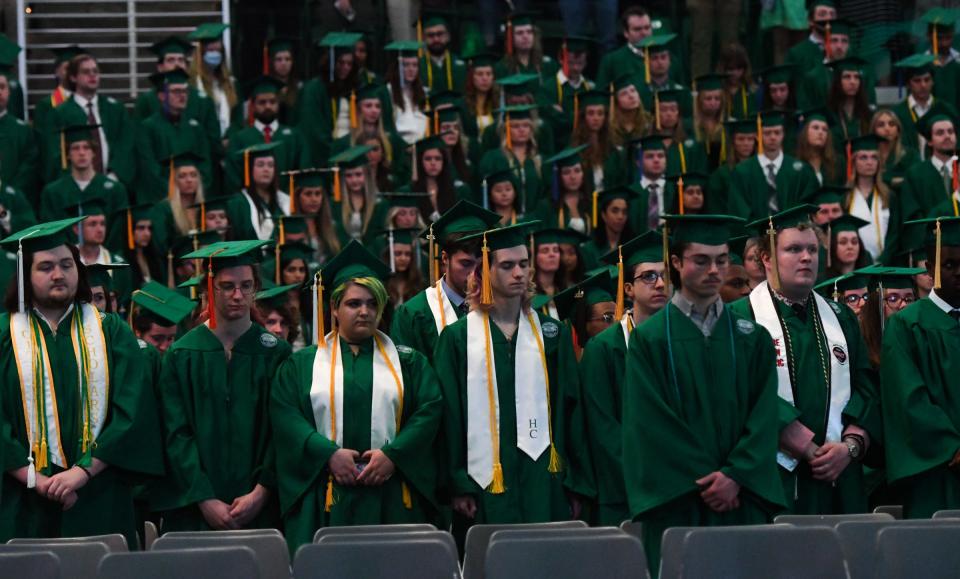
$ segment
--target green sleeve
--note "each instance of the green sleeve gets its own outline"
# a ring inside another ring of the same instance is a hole
[[[161,173],[162,167],[157,160],[162,156],[155,146],[155,142],[152,134],[156,129],[156,125],[145,123],[138,132],[136,138],[136,143],[137,156],[139,161],[137,169],[138,183],[135,199],[138,203],[156,202],[165,197],[166,191]]]
[[[305,83],[303,90],[298,100],[299,112],[299,120],[298,124],[305,137],[311,160],[313,166],[326,166],[327,158],[329,151],[332,129],[330,100],[323,83],[318,77]]]
[[[36,223],[36,218],[32,207],[30,203],[21,191],[8,186],[0,202],[10,214],[10,230],[8,234],[19,231]]]
[[[619,352],[610,346],[605,336],[601,339],[601,335],[596,336],[587,343],[580,362],[581,382],[584,386],[583,393],[587,432],[594,464],[596,484],[605,491],[600,493],[601,503],[625,502],[622,479],[622,438],[621,407],[618,403],[619,395],[613,390],[621,388],[622,377],[615,377],[612,356],[627,352]],[[621,332],[619,323],[611,327]]]
[[[445,439],[447,453],[446,460],[449,479],[445,487],[450,489],[454,496],[476,493],[478,486],[468,475],[466,466],[467,452],[466,444],[465,399],[466,356],[465,347],[466,322],[459,322],[446,328],[439,336],[433,360],[440,382],[444,408],[442,419],[442,434]]]
[[[848,308],[841,307],[841,324],[848,343],[848,350],[850,354],[851,374],[851,398],[843,412],[845,425],[854,424],[866,430],[872,439],[879,442],[882,438],[882,420],[880,412],[880,397],[877,376],[870,363],[868,349],[862,337],[858,319]]]
[[[560,430],[563,434],[563,445],[561,449],[561,456],[566,459],[564,485],[569,490],[585,497],[596,497],[597,493],[593,470],[593,463],[589,450],[584,404],[582,398],[580,376],[577,359],[573,347],[573,340],[569,325],[563,324],[559,335],[556,366],[556,375],[551,377],[560,389],[558,400],[562,402],[562,413],[555,422],[559,422]]]
[[[31,192],[34,196],[39,189],[38,177],[40,170],[40,146],[38,137],[34,129],[27,127],[21,127],[24,132],[23,137],[18,145],[19,149],[17,153],[17,170],[10,184],[24,192]]]
[[[391,320],[390,337],[397,345],[407,346],[425,354],[432,354],[429,352],[424,352],[422,344],[417,334],[417,329],[415,321],[415,311],[410,307],[408,302],[395,309]]]

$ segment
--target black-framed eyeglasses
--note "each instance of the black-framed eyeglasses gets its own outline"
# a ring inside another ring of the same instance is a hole
[[[639,280],[643,283],[647,285],[655,285],[658,280],[665,279],[666,274],[664,272],[648,271],[644,271],[638,275],[633,278],[633,281]]]
[[[216,289],[221,293],[227,296],[232,296],[238,289],[244,297],[248,297],[254,294],[256,290],[254,282],[243,282],[240,286],[230,283],[216,284]]]
[[[588,318],[588,321],[602,321],[608,324],[613,323],[616,319],[614,314],[607,312],[600,316]]]
[[[883,299],[888,305],[893,306],[897,306],[901,302],[909,305],[916,301],[916,297],[911,294],[903,295],[891,294],[883,297]]]
[[[867,302],[868,298],[868,294],[864,293],[865,294],[851,294],[843,296],[843,302],[849,305],[853,305],[857,304],[861,301]]]

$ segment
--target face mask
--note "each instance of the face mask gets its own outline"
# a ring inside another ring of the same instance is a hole
[[[223,60],[223,54],[218,51],[208,51],[203,53],[203,59],[204,63],[213,68],[220,66]]]

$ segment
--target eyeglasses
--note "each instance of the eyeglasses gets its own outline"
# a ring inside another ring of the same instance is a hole
[[[868,294],[850,294],[843,297],[843,302],[849,305],[854,305],[860,302],[861,300],[865,302],[868,300]]]
[[[597,317],[588,318],[588,321],[602,321],[608,324],[615,322],[615,314],[607,312]]]
[[[643,283],[647,285],[655,285],[658,280],[665,279],[666,274],[662,272],[649,271],[645,271],[634,277],[634,281],[639,280]]]
[[[901,302],[902,302],[908,305],[912,303],[917,299],[913,294],[907,295],[902,295],[892,294],[890,295],[884,296],[883,300],[890,306],[897,306]]]
[[[254,294],[256,289],[254,282],[245,282],[238,286],[231,283],[227,283],[217,284],[216,287],[217,291],[227,296],[232,296],[238,289],[244,297],[248,297]]]

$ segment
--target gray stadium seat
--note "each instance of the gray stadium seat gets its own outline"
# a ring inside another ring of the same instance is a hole
[[[453,564],[459,566],[459,560],[456,542],[452,534],[445,531],[414,531],[403,533],[388,533],[378,534],[374,533],[364,534],[330,534],[320,537],[316,544],[359,542],[399,542],[413,540],[435,540],[445,545],[448,551],[449,557]]]
[[[454,579],[459,576],[460,571],[455,561],[450,560],[448,547],[437,539],[419,539],[381,542],[359,539],[354,542],[323,541],[317,544],[304,545],[297,551],[293,566],[295,579],[342,579],[346,578],[379,579]]]
[[[912,527],[943,527],[955,526],[960,527],[960,520],[952,519],[918,519],[897,521],[853,521],[841,523],[834,528],[840,537],[842,547],[847,561],[851,579],[873,579],[876,575],[876,569],[878,549],[878,534],[883,529],[893,527],[901,528]]]
[[[256,554],[248,547],[215,547],[213,548],[110,554],[101,561],[98,579],[208,579],[212,578],[237,579],[260,579]]]
[[[144,543],[143,550],[150,550],[154,541],[157,539],[159,534],[157,526],[152,521],[146,521],[144,527]]]
[[[638,538],[642,538],[642,523],[638,521],[625,521],[620,524],[619,528],[625,532]]]
[[[960,571],[960,551],[957,547],[960,543],[960,526],[944,525],[926,525],[922,526],[896,525],[881,529],[878,536],[878,548],[877,575],[878,579],[900,579],[906,577],[916,577],[926,579],[955,579]]]
[[[903,505],[882,505],[876,507],[873,512],[876,513],[884,513],[889,514],[898,520],[903,519]]]
[[[646,560],[642,544],[637,538],[618,531],[617,535],[577,536],[566,535],[516,540],[492,540],[487,553],[485,567],[485,579],[593,579],[599,576],[609,579],[635,579],[648,577]]]
[[[680,577],[684,554],[684,542],[688,534],[693,531],[704,527],[672,527],[667,529],[662,536],[661,548],[660,579],[676,579]],[[747,525],[735,527],[741,529],[750,529],[754,528],[765,529],[777,529],[792,528],[792,525],[780,524],[766,524],[764,525]]]
[[[960,510],[941,510],[934,513],[932,517],[934,519],[955,519],[960,518]]]
[[[886,513],[859,513],[857,514],[806,515],[790,514],[786,514],[775,517],[774,522],[779,523],[790,524],[796,526],[810,526],[833,527],[842,522],[859,521],[892,521],[896,519],[890,514]]]
[[[617,527],[590,527],[588,528],[554,529],[506,529],[497,531],[492,534],[490,539],[490,543],[501,540],[519,540],[543,538],[574,537],[619,536],[626,534],[624,531]]]
[[[340,527],[322,527],[315,532],[313,540],[314,543],[319,543],[322,537],[330,535],[353,535],[376,534],[399,533],[434,531],[439,530],[431,524],[424,523],[422,524],[373,525],[342,526]]]
[[[104,543],[96,542],[88,543],[52,543],[43,545],[23,544],[12,544],[0,545],[0,554],[11,553],[25,553],[48,552],[57,555],[62,568],[69,571],[70,579],[96,579],[99,563],[110,552]]]
[[[35,552],[0,552],[0,579],[61,579],[60,564],[59,558],[54,553],[47,551],[39,551]]]
[[[162,534],[163,537],[203,537],[215,533],[220,536],[235,536],[239,537],[254,536],[278,536],[283,537],[282,533],[277,529],[241,529],[237,530],[198,531],[190,531],[168,532]]]
[[[86,543],[93,542],[105,544],[111,553],[120,553],[129,551],[127,542],[125,536],[121,534],[107,534],[94,536],[80,537],[48,538],[15,538],[8,541],[8,544],[22,544],[37,545]]]
[[[206,532],[199,536],[177,536],[165,535],[156,540],[153,546],[154,551],[191,549],[211,547],[223,547],[242,546],[251,548],[256,554],[259,565],[261,579],[289,579],[291,574],[288,545],[282,536],[275,534],[253,534],[241,535],[217,532]]]
[[[742,579],[847,579],[847,572],[839,537],[834,529],[823,527],[765,528],[755,526],[751,528],[735,527],[711,527],[691,530],[684,539],[684,549],[680,575],[684,579],[700,579],[720,577],[735,577]]]
[[[509,529],[519,530],[524,529],[539,529],[586,528],[587,524],[583,521],[576,520],[550,523],[522,524],[508,525],[480,524],[474,525],[469,528],[466,537],[463,565],[463,574],[465,579],[484,579],[484,567],[486,554],[490,539],[494,532]]]

